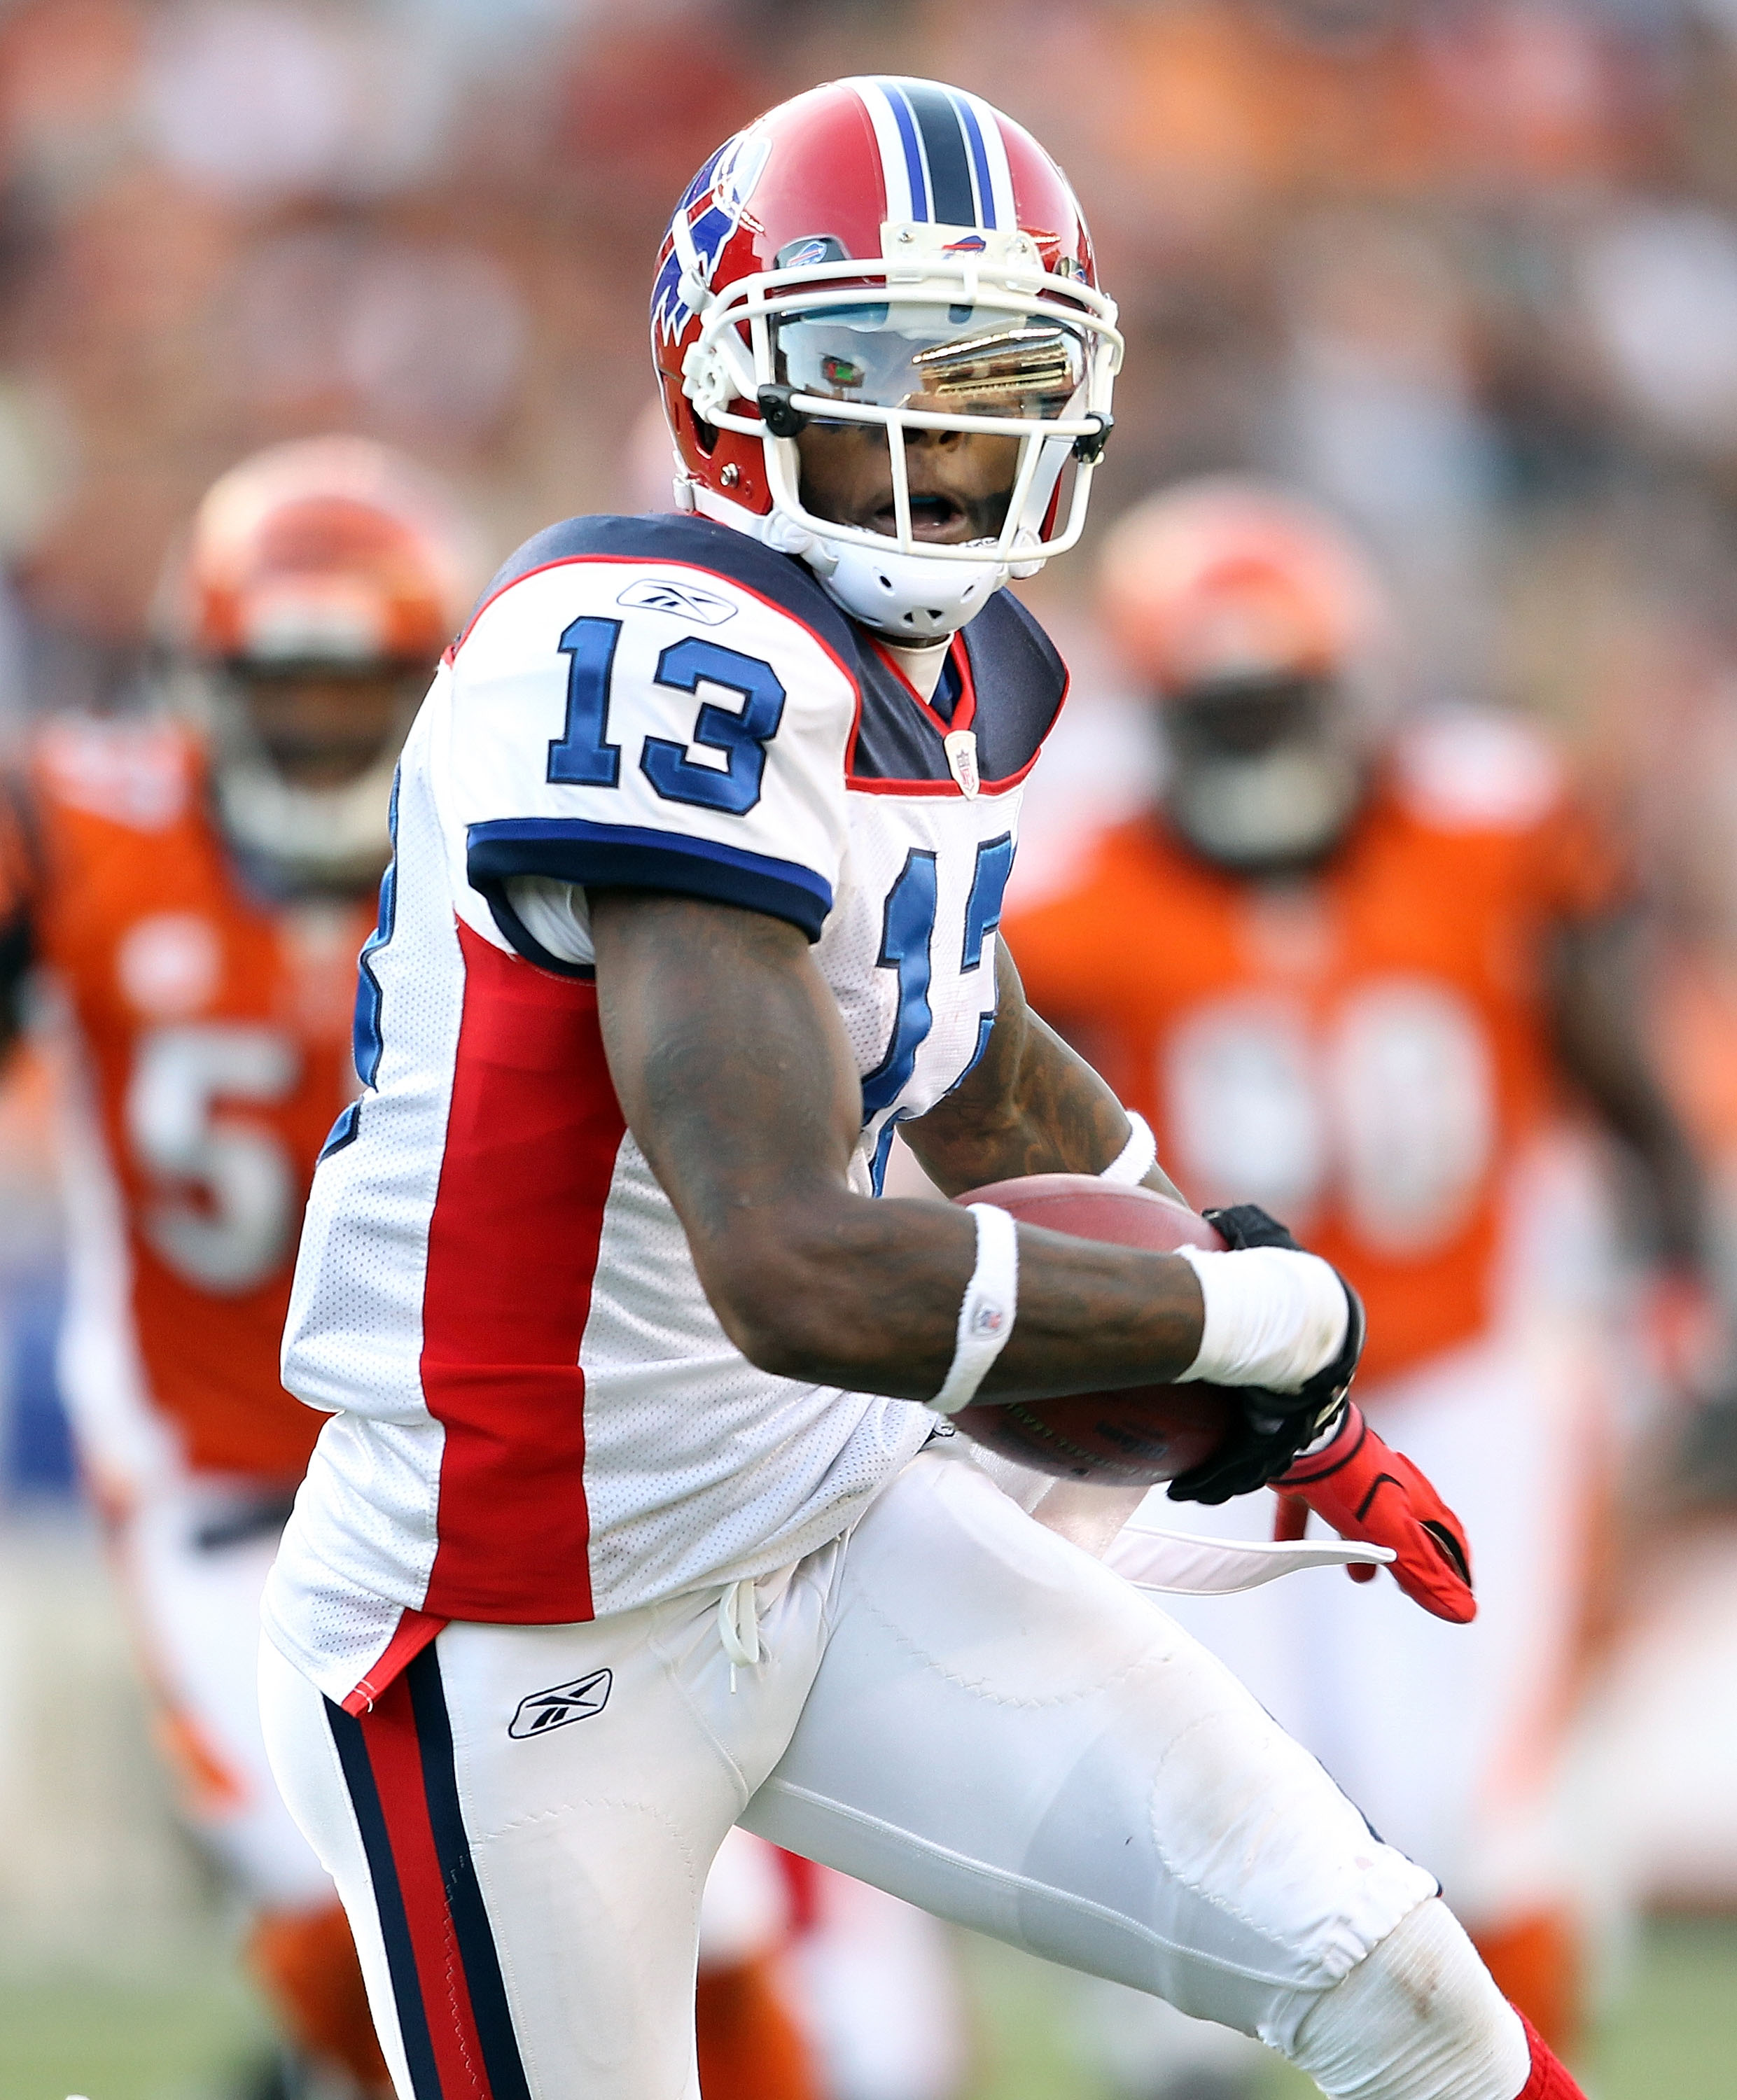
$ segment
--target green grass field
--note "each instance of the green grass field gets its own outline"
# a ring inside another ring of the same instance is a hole
[[[0,1979],[0,2100],[62,2100],[73,2093],[95,2100],[228,2100],[237,2072],[263,2047],[264,2027],[258,2006],[219,1943],[177,1949],[168,1979],[149,1979],[150,1957],[143,1952],[135,1981],[101,1983],[73,1976]],[[1644,1933],[1624,1996],[1585,2070],[1592,2100],[1731,2100],[1737,2075],[1737,1919],[1655,1922]],[[1056,2013],[1060,1992],[1050,1971],[998,1949],[979,1945],[969,1957],[984,2035],[982,2078],[971,2100],[1100,2100],[1097,2091],[1068,2059]],[[1269,2100],[1297,2100],[1312,2089],[1275,2065]]]

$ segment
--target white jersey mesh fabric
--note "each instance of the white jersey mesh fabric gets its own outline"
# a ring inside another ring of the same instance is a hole
[[[770,1572],[843,1532],[934,1426],[919,1406],[767,1376],[732,1348],[704,1295],[674,1211],[619,1118],[597,1031],[582,890],[563,881],[570,867],[615,868],[797,918],[813,908],[816,961],[838,1000],[865,1091],[865,1132],[852,1180],[865,1187],[890,1120],[922,1112],[957,1083],[979,1053],[994,1005],[995,924],[1012,854],[1019,789],[971,798],[935,781],[846,789],[844,765],[859,699],[846,666],[799,620],[723,575],[705,574],[699,631],[673,613],[656,566],[587,559],[537,569],[493,600],[432,690],[405,748],[398,793],[396,882],[365,964],[360,1111],[340,1123],[314,1181],[285,1347],[285,1382],[310,1404],[331,1410],[266,1599],[272,1638],[333,1699],[347,1696],[391,1640],[402,1610],[544,1624],[625,1610],[687,1589]],[[586,1156],[561,1184],[563,1210],[520,1220],[499,1179],[568,1145]],[[715,711],[743,721],[771,682],[785,695],[776,727],[754,741]],[[567,1261],[567,1299],[552,1308],[531,1278],[552,1242]],[[501,1240],[475,1237],[467,1204],[500,1220]],[[581,654],[608,629],[612,655]],[[544,1070],[537,1030],[561,1051]],[[557,1339],[519,1346],[528,1328]]]

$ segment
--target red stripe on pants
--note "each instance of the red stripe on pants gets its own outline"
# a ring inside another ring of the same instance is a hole
[[[423,1610],[442,1618],[550,1623],[592,1616],[585,1485],[585,1376],[578,1364],[609,1189],[625,1125],[604,1058],[593,984],[555,976],[495,947],[460,922],[466,986],[444,1154],[428,1238],[421,1378],[426,1401],[446,1432],[440,1478],[437,1548]]]
[[[382,1811],[410,1935],[418,1985],[443,2093],[450,2100],[488,2100],[491,2091],[430,1818],[408,1679],[400,1675],[359,1723]]]

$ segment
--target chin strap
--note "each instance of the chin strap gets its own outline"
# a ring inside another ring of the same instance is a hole
[[[766,514],[755,513],[707,488],[685,474],[676,479],[676,501],[678,510],[702,515],[763,544],[771,550],[804,560],[824,582],[838,567],[838,554],[807,528],[799,526],[776,508]]]

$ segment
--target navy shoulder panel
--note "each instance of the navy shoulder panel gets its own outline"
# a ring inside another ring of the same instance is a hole
[[[708,518],[673,513],[631,517],[603,514],[577,516],[547,527],[520,546],[493,577],[467,622],[466,633],[484,607],[514,582],[541,567],[592,556],[631,562],[681,563],[737,583],[777,604],[809,629],[855,669],[858,647],[848,623],[808,570],[793,558],[772,551],[746,535]]]
[[[938,783],[951,778],[935,712],[922,706],[867,633],[851,623],[803,564],[712,519],[669,513],[643,516],[587,515],[565,520],[532,537],[503,565],[479,602],[478,611],[514,582],[541,567],[590,557],[687,565],[742,585],[782,607],[832,650],[857,681],[863,702],[851,769],[859,779]],[[980,774],[987,785],[1013,780],[1030,765],[1056,717],[1067,687],[1067,673],[1053,645],[1027,608],[1006,590],[997,593],[963,633],[977,698],[975,727]]]
[[[1052,643],[1026,608],[1005,590],[998,592],[962,632],[976,696],[975,730],[980,776],[987,787],[1013,781],[1029,767],[1054,722],[1067,690],[1067,671]],[[859,644],[862,710],[850,770],[861,781],[947,782],[951,774],[935,709],[922,707],[891,664],[864,636]]]
[[[1028,769],[1055,721],[1067,690],[1068,675],[1060,655],[1039,623],[1019,600],[1004,588],[963,632],[977,694],[976,728],[980,774],[986,784],[1011,779]]]
[[[951,778],[941,735],[894,666],[865,638],[859,643],[860,712],[848,761],[848,776],[854,779],[891,782],[946,782]]]

